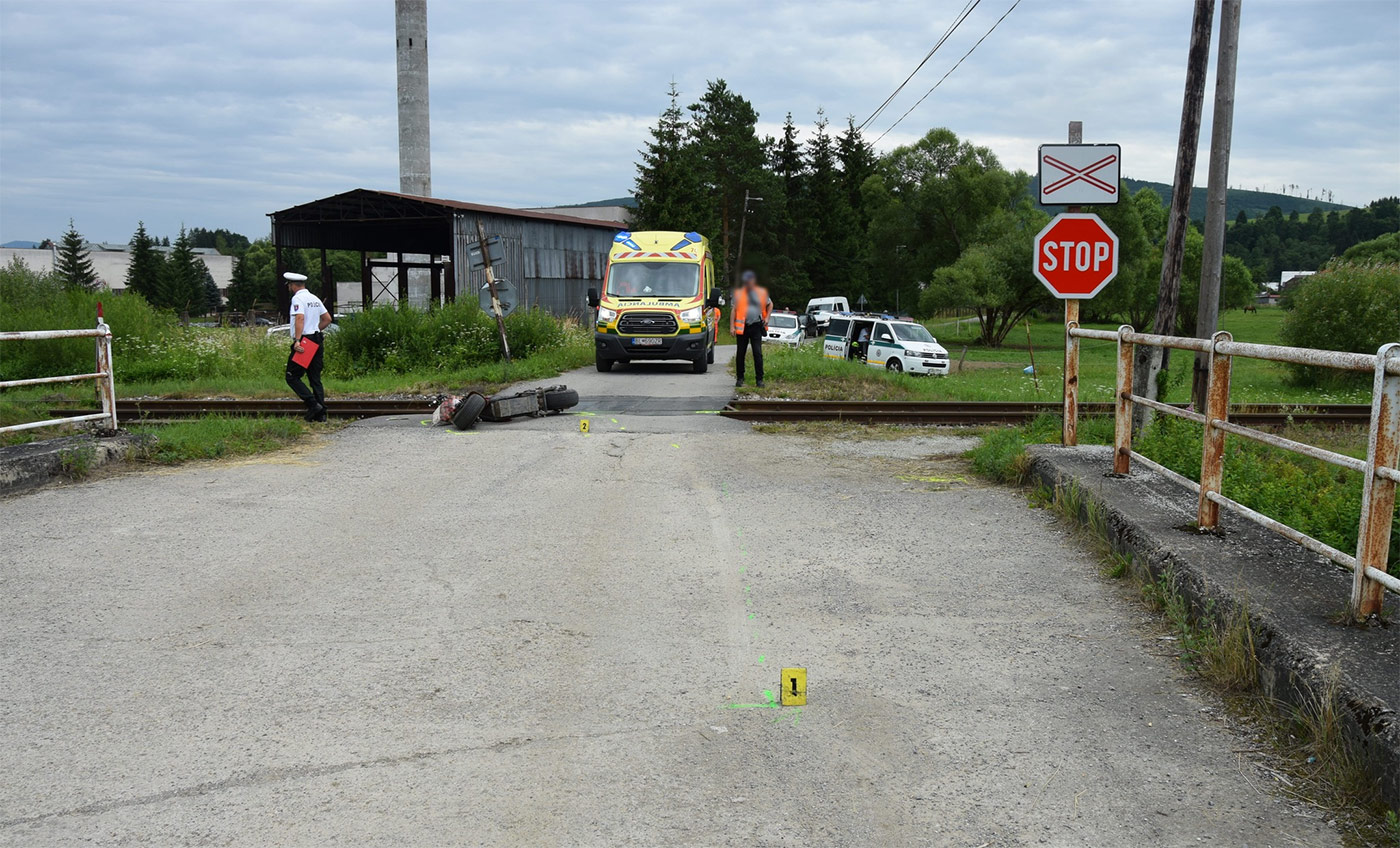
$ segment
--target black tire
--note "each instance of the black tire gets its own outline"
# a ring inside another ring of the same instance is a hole
[[[714,364],[715,360],[715,354],[714,347],[712,346],[707,350],[706,359],[707,364]]]
[[[903,369],[901,361],[895,357],[890,357],[885,364],[888,371],[896,373],[902,373]]]
[[[696,374],[702,374],[706,373],[708,366],[707,356],[702,355],[692,361],[692,371]]]
[[[614,364],[614,360],[605,358],[600,355],[595,355],[595,364],[597,371],[605,373],[610,372]]]
[[[453,425],[459,430],[466,430],[474,426],[487,406],[487,398],[477,393],[473,393],[463,398],[452,418]]]
[[[559,390],[545,393],[544,400],[545,409],[549,411],[558,411],[574,407],[579,401],[579,396],[577,390]]]

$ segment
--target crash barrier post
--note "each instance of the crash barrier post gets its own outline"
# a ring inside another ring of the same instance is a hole
[[[0,381],[0,389],[42,384],[75,382],[95,380],[103,412],[92,414],[43,420],[2,427],[0,432],[18,431],[47,426],[100,420],[109,430],[118,428],[113,368],[111,329],[99,314],[96,327],[92,329],[0,332],[0,342],[30,341],[56,339],[91,337],[95,339],[95,356],[96,370],[92,373]]]
[[[1194,490],[1198,496],[1198,527],[1202,530],[1217,530],[1222,507],[1327,558],[1353,572],[1350,612],[1359,621],[1381,612],[1385,589],[1400,593],[1400,579],[1388,572],[1388,556],[1397,483],[1400,479],[1400,343],[1383,344],[1375,355],[1236,342],[1224,331],[1208,339],[1139,333],[1126,324],[1115,331],[1088,329],[1075,325],[1067,329],[1068,338],[1117,342],[1118,353],[1113,472],[1127,475],[1134,460]],[[1358,459],[1228,421],[1231,369],[1235,357],[1374,374],[1366,460]],[[1224,439],[1227,433],[1362,473],[1363,493],[1355,557],[1230,499],[1222,491],[1224,464]],[[1206,409],[1200,411],[1168,404],[1132,393],[1134,346],[1143,345],[1206,353],[1210,362]],[[1132,451],[1132,417],[1134,404],[1200,424],[1203,429],[1202,460],[1198,484]],[[1075,433],[1075,426],[1067,423],[1065,433]]]

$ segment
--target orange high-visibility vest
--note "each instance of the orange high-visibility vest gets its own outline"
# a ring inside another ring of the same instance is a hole
[[[747,287],[740,287],[734,292],[731,322],[731,328],[735,335],[742,334],[749,306]],[[756,286],[753,291],[761,306],[762,321],[766,324],[771,313],[773,304],[765,288]]]

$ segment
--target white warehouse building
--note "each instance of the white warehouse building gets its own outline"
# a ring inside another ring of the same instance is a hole
[[[130,257],[127,244],[90,243],[85,246],[88,251],[98,279],[108,288],[118,293],[126,288],[126,278]],[[58,256],[58,249],[38,248],[0,248],[0,266],[7,265],[15,258],[21,259],[32,271],[47,272],[53,270]],[[220,254],[214,248],[194,248],[195,253],[208,269],[221,295],[225,295],[232,277],[234,257]],[[170,247],[155,247],[161,252],[170,253]]]

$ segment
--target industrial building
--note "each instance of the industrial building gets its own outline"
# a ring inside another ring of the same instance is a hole
[[[612,240],[624,223],[357,188],[351,191],[270,213],[280,278],[283,249],[349,250],[361,252],[361,278],[356,285],[323,278],[320,289],[331,311],[342,312],[378,304],[401,303],[420,307],[467,297],[474,300],[486,281],[483,271],[470,272],[467,260],[468,245],[477,241],[478,221],[488,237],[502,236],[506,261],[495,268],[496,276],[514,284],[519,304],[561,315],[583,316],[587,288],[601,285]],[[284,289],[280,309],[286,313]]]
[[[88,252],[99,281],[107,288],[115,292],[122,292],[126,287],[127,268],[131,260],[128,244],[110,243],[88,243],[83,246]],[[57,261],[57,248],[8,248],[0,248],[0,266],[8,264],[15,259],[19,259],[32,270],[43,273],[53,271]],[[234,264],[234,257],[220,254],[213,248],[193,248],[194,253],[205,264],[222,296],[230,285]],[[154,250],[169,253],[173,248],[155,245]]]

